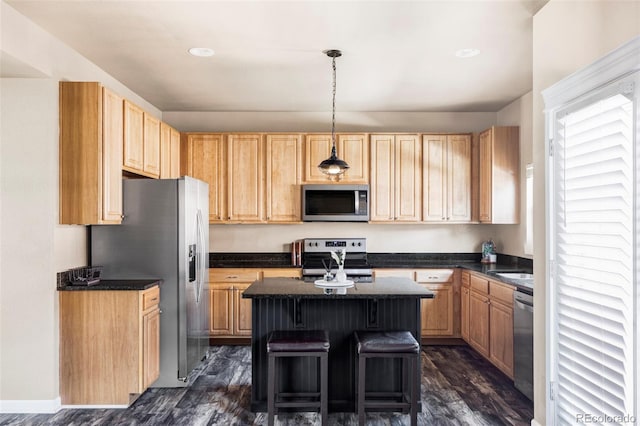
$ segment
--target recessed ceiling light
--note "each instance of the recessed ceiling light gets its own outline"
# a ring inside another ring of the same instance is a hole
[[[464,48],[466,49],[461,49],[455,52],[455,55],[460,58],[470,58],[476,56],[480,54],[480,50],[475,48]]]
[[[193,47],[188,50],[189,53],[194,56],[201,57],[209,57],[213,56],[216,52],[212,49],[203,47]]]

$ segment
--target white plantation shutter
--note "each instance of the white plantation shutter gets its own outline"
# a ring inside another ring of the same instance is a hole
[[[596,417],[599,423],[619,423],[635,413],[636,357],[634,310],[635,306],[635,234],[634,197],[635,193],[634,104],[628,85],[616,84],[612,94],[610,89],[556,114],[553,154],[554,194],[552,237],[555,268],[551,277],[555,316],[555,331],[553,352],[555,391],[555,419],[557,424],[576,424],[587,415]]]

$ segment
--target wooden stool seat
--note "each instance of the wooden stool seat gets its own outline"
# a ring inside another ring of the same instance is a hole
[[[322,425],[326,424],[328,409],[328,354],[330,346],[328,332],[321,330],[285,330],[271,332],[267,342],[268,364],[268,425],[272,426],[279,408],[302,409],[311,409],[320,411]],[[319,361],[319,390],[315,392],[280,392],[276,385],[278,374],[278,364],[275,359],[287,357],[316,357]]]
[[[369,332],[354,332],[358,355],[358,366],[356,370],[357,378],[357,400],[358,422],[361,426],[365,424],[365,412],[386,410],[401,409],[404,413],[409,409],[412,426],[417,425],[417,413],[420,396],[420,385],[421,375],[418,370],[420,351],[420,345],[409,331],[391,331]],[[366,361],[370,358],[402,358],[402,390],[398,392],[369,392],[365,391],[366,377]],[[410,368],[405,368],[408,363]]]

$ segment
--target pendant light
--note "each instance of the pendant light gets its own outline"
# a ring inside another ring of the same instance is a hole
[[[318,167],[321,172],[328,175],[328,176],[337,180],[350,166],[344,161],[338,158],[336,152],[335,129],[335,113],[336,83],[336,66],[335,62],[336,58],[341,56],[342,54],[340,50],[328,50],[324,52],[328,57],[332,58],[333,83],[332,86],[332,128],[331,133],[332,145],[331,154],[329,158],[321,162]]]

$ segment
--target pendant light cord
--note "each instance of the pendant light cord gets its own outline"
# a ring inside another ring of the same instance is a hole
[[[333,75],[332,73],[333,78],[332,93],[333,97],[332,98],[332,150],[334,153],[336,148],[335,135],[335,122],[336,100],[336,59],[334,55],[332,58],[332,67]]]

